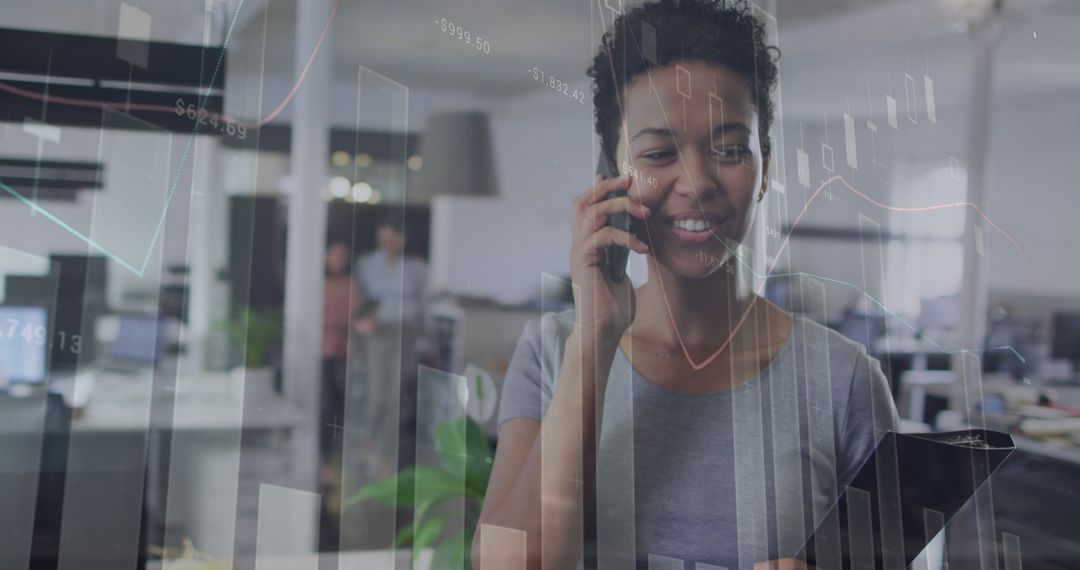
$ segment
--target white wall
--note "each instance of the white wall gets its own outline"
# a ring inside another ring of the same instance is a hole
[[[34,214],[28,206],[17,199],[5,196],[0,202],[0,221],[6,235],[13,236],[5,243],[26,253],[48,259],[50,254],[101,255],[101,251],[95,251],[84,241],[75,236],[75,232],[88,237],[94,237],[93,218],[95,200],[108,193],[110,177],[122,170],[119,164],[103,164],[105,178],[102,189],[95,191],[78,191],[76,201],[40,201],[39,206],[69,226],[70,231],[40,213]],[[99,129],[62,127],[59,145],[47,142],[42,146],[41,156],[43,160],[65,160],[97,162],[100,137]],[[37,138],[23,131],[21,125],[5,124],[2,147],[7,158],[35,159],[38,155]],[[113,304],[119,299],[122,290],[137,286],[138,278],[110,263],[108,267],[108,297]]]
[[[571,200],[591,185],[595,170],[591,107],[549,90],[541,90],[527,96],[512,100],[492,114],[491,120],[499,196],[489,199],[443,197],[436,201],[434,212],[433,253],[433,285],[437,288],[466,294],[490,296],[505,302],[521,302],[539,291],[541,271],[562,277],[569,273]]]
[[[1077,166],[1080,150],[1080,112],[1074,93],[1055,97],[1033,97],[1018,101],[997,102],[990,148],[989,210],[994,220],[1020,244],[1034,272],[1034,279],[1029,275],[1017,250],[1007,239],[994,234],[987,244],[990,261],[990,290],[996,292],[1025,294],[1035,296],[1063,296],[1080,297],[1080,263],[1076,252],[1080,240],[1080,183],[1077,176]]]

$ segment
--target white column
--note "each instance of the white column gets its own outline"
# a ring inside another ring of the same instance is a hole
[[[988,149],[989,145],[994,65],[997,45],[1001,36],[1002,26],[996,9],[982,20],[972,23],[974,39],[973,77],[968,145],[967,178],[967,200],[976,204],[989,216],[990,202],[986,186]],[[958,345],[969,348],[980,348],[985,340],[988,294],[988,258],[982,254],[979,242],[989,235],[987,222],[972,208],[967,208],[965,219],[963,268],[960,296],[960,316]],[[962,355],[957,355],[953,362],[953,370],[961,370]],[[953,401],[953,409],[964,404]]]
[[[1000,20],[1001,0],[996,0],[991,11],[982,19],[972,24],[975,46],[968,148],[968,175],[967,200],[976,204],[989,216],[991,211],[986,184],[993,84],[996,49],[1003,31],[1003,25]],[[988,295],[988,260],[980,243],[986,234],[987,222],[973,209],[969,207],[965,220],[963,271],[960,301],[960,343],[965,347],[980,348],[985,341]],[[989,570],[998,570],[995,520],[991,487],[989,482],[974,495],[975,517],[958,521],[953,535],[966,540],[977,538],[980,567]],[[981,398],[981,371],[976,363],[981,362],[982,354],[961,353],[954,356],[952,368],[961,380],[955,383],[950,408],[963,410],[970,415]],[[986,427],[980,413],[968,419],[976,427]]]
[[[288,227],[285,289],[283,387],[285,396],[300,407],[310,423],[310,429],[294,430],[292,442],[293,473],[298,476],[297,484],[309,490],[317,490],[318,456],[317,443],[321,368],[320,351],[326,223],[326,205],[321,196],[321,189],[327,178],[329,124],[327,111],[331,81],[332,41],[328,38],[319,54],[315,57],[292,103],[290,171],[288,194]],[[313,52],[331,12],[333,0],[305,0],[296,4],[296,38],[294,60],[294,81],[298,81],[306,63]],[[317,516],[311,521],[311,533],[305,537],[314,548]]]

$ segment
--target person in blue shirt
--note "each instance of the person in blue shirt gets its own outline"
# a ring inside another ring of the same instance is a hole
[[[376,250],[359,257],[355,266],[355,276],[365,296],[365,303],[355,321],[354,329],[359,333],[361,347],[358,356],[366,372],[364,379],[365,399],[363,425],[368,426],[372,434],[385,425],[394,401],[399,401],[399,465],[409,465],[415,449],[417,373],[420,356],[427,353],[426,307],[428,296],[427,264],[421,259],[405,253],[405,238],[401,228],[385,220],[376,228]]]

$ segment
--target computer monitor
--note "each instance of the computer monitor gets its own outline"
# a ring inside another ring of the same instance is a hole
[[[28,306],[0,306],[0,374],[11,383],[42,383],[46,378],[46,364],[49,342],[47,312],[44,307]]]
[[[983,354],[983,371],[1008,373],[1019,379],[1029,367],[1025,361],[1020,359],[1016,353],[1026,356],[1033,354],[1037,349],[1042,321],[1035,317],[1018,317],[1014,316],[991,321],[987,326],[985,346],[986,350]],[[1007,351],[1006,347],[1013,349]]]
[[[165,339],[163,321],[153,315],[120,314],[117,336],[110,349],[109,356],[112,359],[152,365],[157,362],[164,351]]]
[[[874,343],[886,333],[886,321],[883,315],[867,315],[849,308],[845,312],[840,322],[835,325],[834,329],[841,334],[851,340],[861,343],[872,353],[874,352]]]
[[[1055,313],[1053,321],[1053,333],[1051,354],[1052,358],[1069,360],[1080,366],[1080,313]]]

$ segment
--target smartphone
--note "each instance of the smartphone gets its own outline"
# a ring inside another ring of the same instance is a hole
[[[629,253],[628,248],[616,245],[607,247],[605,254],[605,263],[607,267],[607,272],[612,281],[616,283],[621,283],[625,277]],[[631,229],[631,221],[629,213],[623,212],[608,216],[608,225],[627,231]],[[616,177],[617,173],[613,165],[601,152],[597,167],[597,173],[605,179]],[[626,190],[618,190],[610,194],[608,198],[628,195]]]

